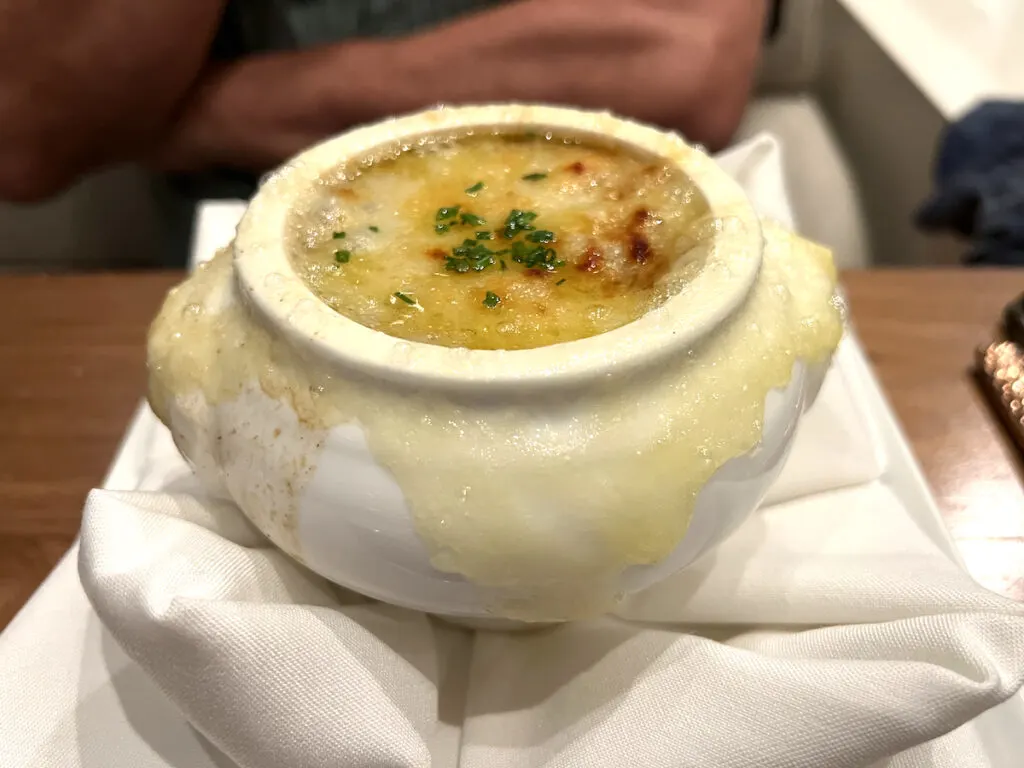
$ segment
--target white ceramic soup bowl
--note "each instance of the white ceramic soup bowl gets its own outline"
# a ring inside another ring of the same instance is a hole
[[[277,546],[328,580],[382,601],[458,619],[568,620],[609,611],[620,596],[644,589],[694,561],[750,515],[781,468],[801,414],[818,387],[842,328],[833,297],[835,276],[828,253],[758,219],[740,188],[705,155],[676,136],[604,114],[548,107],[505,105],[438,109],[351,131],[304,152],[270,177],[251,202],[232,247],[170,294],[150,333],[150,402],[211,492],[230,497]],[[334,170],[383,148],[413,144],[424,137],[522,131],[549,132],[641,152],[681,168],[705,197],[710,211],[700,244],[702,267],[679,293],[630,324],[591,338],[528,350],[472,350],[404,341],[357,324],[320,301],[297,275],[286,252],[296,210],[315,204]]]

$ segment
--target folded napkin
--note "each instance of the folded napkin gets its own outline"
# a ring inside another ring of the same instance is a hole
[[[154,430],[142,471],[144,492],[93,492],[83,522],[80,568],[83,585],[99,616],[118,642],[206,737],[242,768],[349,766],[496,768],[663,766],[986,766],[987,758],[966,729],[926,745],[1015,693],[1024,681],[1024,608],[979,588],[923,533],[884,481],[888,460],[853,386],[834,368],[800,429],[790,461],[765,507],[722,545],[686,571],[623,604],[616,616],[525,633],[472,633],[411,611],[376,603],[329,584],[273,549],[232,505],[205,498],[162,430]],[[754,199],[778,219],[788,218],[775,141],[761,137],[723,158]]]

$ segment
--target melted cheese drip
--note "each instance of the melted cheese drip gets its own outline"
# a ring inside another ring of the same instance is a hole
[[[151,403],[165,423],[197,394],[208,404],[228,404],[253,383],[293,408],[307,434],[308,455],[277,458],[273,468],[296,496],[315,465],[321,440],[331,426],[358,421],[378,462],[392,472],[403,491],[418,532],[431,551],[433,565],[481,584],[507,588],[508,600],[495,612],[527,620],[558,620],[598,614],[614,603],[617,577],[627,566],[659,562],[678,545],[689,525],[697,493],[721,465],[755,447],[761,436],[765,397],[771,389],[787,385],[796,360],[818,361],[832,353],[842,334],[841,311],[834,297],[835,273],[828,251],[766,224],[767,244],[759,277],[745,304],[698,347],[627,379],[612,376],[586,391],[573,391],[573,404],[533,403],[528,396],[498,409],[412,391],[399,392],[333,376],[298,358],[288,345],[270,336],[233,294],[230,254],[225,252],[170,294],[150,335]],[[293,536],[281,533],[294,528],[295,502],[282,510],[267,510],[239,495],[234,496],[254,522],[295,556],[302,557]],[[214,451],[233,425],[214,422],[207,442]],[[173,431],[186,453],[188,440],[180,423]],[[242,484],[255,475],[252,471],[240,474]],[[550,415],[538,421],[538,407]]]
[[[701,253],[692,246],[707,234],[708,205],[689,179],[678,169],[626,151],[542,137],[477,136],[411,147],[351,172],[341,170],[296,217],[291,261],[312,290],[334,309],[367,326],[400,338],[442,345],[489,349],[517,349],[543,346],[599,334],[635,320],[673,294],[701,265]],[[445,256],[468,238],[497,252],[513,244],[502,232],[508,214],[516,209],[539,214],[530,226],[555,233],[556,241],[550,244],[565,265],[554,270],[528,269],[504,253],[487,270],[460,273],[446,269]],[[459,212],[439,222],[451,228],[440,234],[436,230],[440,208],[458,206]],[[463,214],[479,215],[485,223],[460,222]],[[484,303],[489,293],[501,300],[494,307]],[[542,179],[523,178],[535,173],[545,174]],[[493,239],[475,239],[480,231]]]

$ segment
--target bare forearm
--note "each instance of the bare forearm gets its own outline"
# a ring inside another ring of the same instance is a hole
[[[128,156],[154,141],[166,128],[179,103],[202,69],[226,0],[0,0],[0,197],[27,199],[49,194],[89,167]]]
[[[254,169],[272,166],[309,144],[353,124],[439,102],[462,103],[509,100],[556,102],[604,108],[683,130],[692,138],[715,145],[725,141],[739,117],[748,92],[758,52],[764,9],[762,0],[588,0],[524,0],[403,40],[353,41],[318,50],[266,56],[243,61],[210,77],[184,115],[178,133],[163,155],[165,165],[185,169],[221,164]]]

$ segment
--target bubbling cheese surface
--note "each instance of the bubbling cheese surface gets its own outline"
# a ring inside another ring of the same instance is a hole
[[[680,169],[619,147],[583,143],[549,135],[480,135],[434,139],[375,157],[326,179],[308,209],[295,213],[290,254],[297,272],[325,303],[357,322],[399,338],[440,345],[484,349],[521,349],[548,345],[596,335],[631,322],[671,297],[701,266],[700,250],[693,247],[707,232],[708,203]]]

